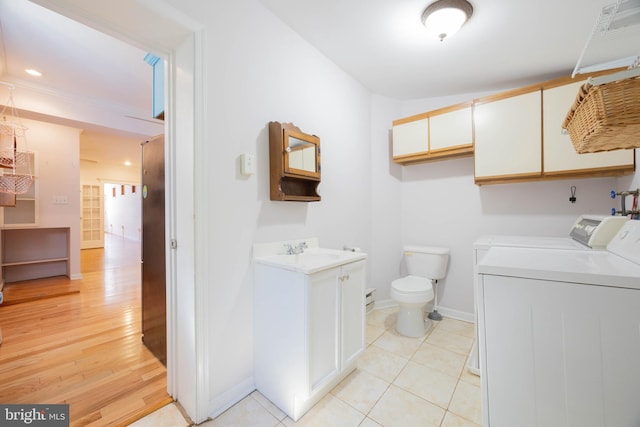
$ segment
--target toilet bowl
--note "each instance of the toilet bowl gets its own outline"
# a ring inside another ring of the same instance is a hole
[[[420,337],[426,334],[431,325],[431,320],[424,318],[423,307],[430,301],[434,299],[433,281],[444,278],[448,262],[449,252],[448,248],[408,246],[403,249],[408,275],[405,277],[394,280],[391,285],[390,296],[399,306],[396,328],[399,334],[410,337]]]

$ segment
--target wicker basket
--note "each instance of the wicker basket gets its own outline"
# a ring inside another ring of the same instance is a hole
[[[563,123],[562,127],[567,130],[577,153],[587,153],[640,147],[640,77],[635,77],[594,86],[588,83],[582,85],[576,98]]]

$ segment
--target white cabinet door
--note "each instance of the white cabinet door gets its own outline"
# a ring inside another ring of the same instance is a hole
[[[430,153],[446,150],[456,147],[469,146],[473,145],[473,134],[472,111],[471,106],[431,116],[429,126],[429,147]]]
[[[483,178],[518,176],[527,177],[538,176],[542,173],[541,112],[541,90],[494,101],[477,104],[474,113],[475,135],[475,172],[476,182],[481,182]]]
[[[307,300],[309,321],[309,336],[308,340],[309,350],[309,357],[310,393],[338,375],[339,365],[338,359],[339,313],[338,309],[339,303],[338,283],[339,267],[309,275],[309,295]]]
[[[543,91],[544,155],[544,173],[552,173],[622,166],[634,166],[634,150],[617,150],[606,152],[580,154],[576,152],[568,134],[562,134],[561,127],[564,120],[575,100],[579,89],[585,81],[581,81]]]
[[[357,357],[364,351],[365,333],[365,261],[361,261],[343,266],[339,278],[341,289],[341,316],[342,320],[341,349],[341,369],[355,362]]]
[[[399,124],[393,126],[393,157],[395,158],[400,156],[413,155],[420,153],[428,153],[428,148],[429,126],[428,117],[423,119],[411,121]]]

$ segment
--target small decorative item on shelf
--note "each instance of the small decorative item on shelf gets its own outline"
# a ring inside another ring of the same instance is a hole
[[[26,138],[26,132],[27,128],[22,124],[16,110],[13,98],[13,92],[14,86],[0,81],[0,84],[6,85],[9,89],[9,97],[8,101],[0,112],[0,193],[17,194],[23,194],[27,192],[33,183],[34,177],[30,159],[32,154],[28,150]]]

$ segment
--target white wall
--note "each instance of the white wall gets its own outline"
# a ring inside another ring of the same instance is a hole
[[[128,184],[123,184],[105,183],[103,187],[104,189],[104,231],[133,241],[140,241],[141,233],[141,193],[142,189],[139,185],[135,185],[136,193],[133,192],[133,186]],[[124,186],[125,194],[122,196],[122,186]],[[115,197],[112,195],[115,188]]]
[[[304,41],[263,7],[259,1],[223,2],[175,1],[175,5],[201,21],[207,27],[207,138],[206,157],[210,163],[206,180],[206,196],[211,214],[208,219],[210,262],[208,266],[210,312],[210,404],[213,412],[219,411],[253,389],[252,324],[252,277],[251,250],[253,243],[318,236],[322,246],[337,248],[347,244],[370,250],[371,242],[371,96],[364,88]],[[318,189],[323,201],[311,203],[269,201],[268,125],[270,121],[292,122],[306,132],[318,135],[321,139],[322,181]],[[243,153],[256,153],[257,175],[247,178],[239,175],[238,157]]]
[[[566,237],[575,219],[581,214],[596,214],[609,215],[612,207],[619,207],[619,201],[613,201],[609,194],[612,189],[621,190],[638,187],[638,175],[619,178],[568,179],[553,181],[475,186],[474,181],[474,163],[472,157],[427,163],[402,167],[401,206],[402,242],[418,244],[449,247],[452,252],[447,276],[439,285],[439,312],[469,320],[473,320],[473,242],[479,237],[486,234],[544,235]],[[452,97],[409,101],[403,104],[399,118],[468,100],[484,95],[477,93]],[[388,298],[389,286],[378,288],[378,298]],[[577,201],[573,205],[569,200],[571,186],[576,186]]]
[[[22,124],[27,128],[26,135],[26,141],[28,146],[23,148],[35,152],[37,161],[36,180],[38,195],[38,227],[70,227],[70,278],[76,279],[81,277],[80,268],[80,226],[79,215],[80,211],[79,158],[79,129],[32,120],[22,119]],[[65,196],[67,204],[55,204],[53,198],[57,196]]]

